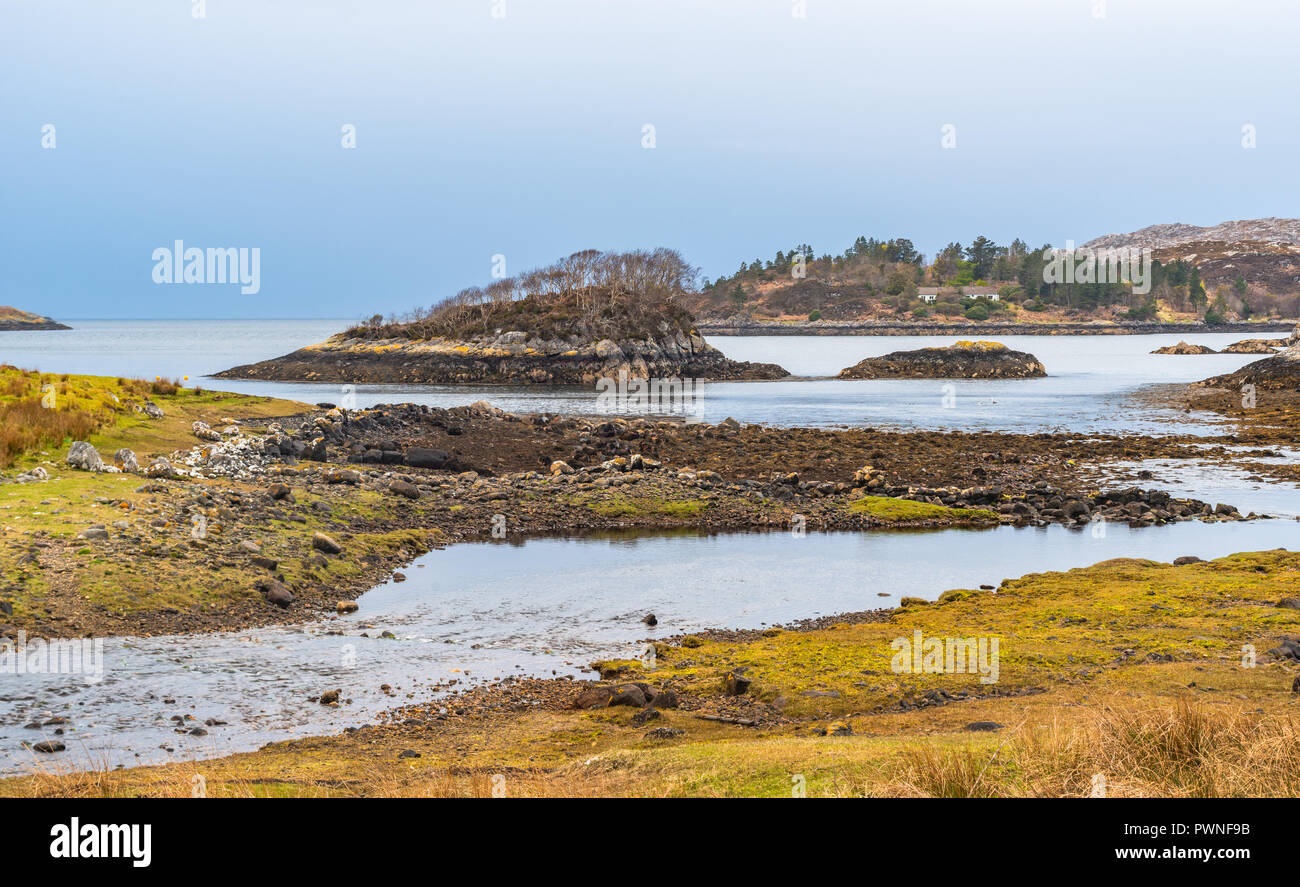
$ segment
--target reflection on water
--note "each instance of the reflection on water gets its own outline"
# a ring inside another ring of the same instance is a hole
[[[428,553],[406,570],[408,582],[383,584],[362,597],[359,614],[305,625],[199,636],[107,640],[104,679],[93,686],[74,676],[0,675],[0,770],[13,773],[34,767],[34,755],[20,746],[50,732],[23,727],[24,723],[67,716],[67,751],[43,766],[112,766],[210,756],[304,735],[337,732],[409,699],[429,698],[434,683],[455,679],[467,684],[513,674],[580,676],[582,667],[596,658],[637,655],[640,640],[719,626],[747,628],[897,604],[904,594],[935,599],[944,589],[992,584],[1031,572],[1072,568],[1115,557],[1137,556],[1166,561],[1191,553],[1208,559],[1237,551],[1296,546],[1300,525],[1290,519],[1230,524],[1181,523],[1138,530],[1108,524],[1105,535],[1061,527],[897,533],[663,535],[531,540],[523,544],[463,544]],[[212,719],[227,721],[204,736],[179,735],[172,717],[188,716],[187,727]],[[337,686],[352,703],[333,710],[308,701],[308,697]],[[639,621],[652,611],[660,624],[651,630]],[[379,690],[390,683],[395,696]]]
[[[808,378],[774,382],[716,383],[704,386],[704,418],[712,423],[729,416],[745,422],[816,426],[844,425],[934,429],[1063,430],[1083,432],[1214,433],[1215,423],[1207,416],[1133,409],[1124,396],[1145,384],[1188,382],[1236,370],[1260,356],[1233,354],[1186,356],[1149,354],[1155,348],[1184,339],[1219,349],[1245,334],[1218,333],[1195,335],[1093,336],[996,336],[1011,348],[1035,353],[1048,369],[1048,378],[1021,380],[870,380],[848,381]],[[64,372],[200,378],[226,368],[278,356],[339,331],[346,321],[72,321],[73,331],[5,333],[0,360],[22,366]],[[958,336],[932,337],[716,337],[712,342],[731,358],[779,363],[800,377],[828,377],[870,355],[952,343]],[[357,390],[357,404],[410,401],[445,407],[485,400],[512,412],[594,412],[595,390],[550,387],[362,385]],[[210,387],[316,402],[338,402],[342,395],[339,385],[208,381]]]

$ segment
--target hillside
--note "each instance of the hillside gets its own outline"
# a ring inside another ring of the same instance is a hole
[[[47,317],[20,310],[11,306],[0,306],[0,331],[41,330],[66,330],[71,328]]]
[[[1135,280],[1054,278],[1046,272],[1057,253],[1050,244],[1033,249],[1020,237],[1005,246],[980,236],[967,245],[950,243],[931,259],[917,252],[909,240],[860,237],[843,253],[817,255],[807,243],[777,253],[773,259],[756,259],[684,296],[686,306],[710,332],[739,329],[757,323],[898,326],[927,330],[956,326],[956,332],[992,331],[1007,325],[1079,327],[1090,325],[1178,324],[1187,327],[1292,319],[1300,315],[1300,220],[1264,219],[1203,228],[1187,225],[1159,225],[1126,235],[1110,235],[1088,242],[1086,249],[1151,247],[1154,261],[1131,272]]]
[[[1201,227],[1179,223],[1154,225],[1126,234],[1104,235],[1085,244],[1088,248],[1151,248],[1156,259],[1166,264],[1181,261],[1196,267],[1205,283],[1212,287],[1230,287],[1243,294],[1251,304],[1272,299],[1294,313],[1300,288],[1300,219],[1266,218],[1250,220],[1235,220],[1208,227]]]

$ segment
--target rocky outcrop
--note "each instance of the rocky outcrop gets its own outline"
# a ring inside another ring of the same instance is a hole
[[[1287,340],[1281,339],[1260,339],[1256,338],[1242,340],[1226,346],[1221,353],[1266,354],[1275,354],[1279,348],[1285,347]]]
[[[1213,377],[1193,384],[1194,388],[1218,388],[1238,390],[1247,385],[1260,389],[1300,391],[1300,345],[1292,345],[1280,353],[1249,364],[1234,373]]]
[[[1185,341],[1181,341],[1176,344],[1155,349],[1149,353],[1156,354],[1181,355],[1196,355],[1213,354],[1217,353],[1215,350],[1206,346],[1197,344],[1192,344]]]
[[[1046,376],[1045,368],[1037,358],[1025,352],[1014,351],[999,343],[978,341],[959,341],[952,346],[893,352],[880,357],[867,358],[855,365],[840,371],[837,378],[846,379],[908,378],[913,379],[956,378],[983,379],[1012,378],[1029,378]]]
[[[670,378],[716,380],[780,379],[790,374],[778,365],[729,360],[694,331],[684,332],[664,322],[658,336],[629,341],[566,339],[543,339],[516,329],[469,341],[441,339],[420,340],[351,338],[341,335],[278,358],[230,369],[217,374],[221,378],[349,383],[591,384],[602,378]]]
[[[11,306],[0,306],[0,331],[45,330],[67,330],[72,328],[54,321],[51,318],[20,310]]]

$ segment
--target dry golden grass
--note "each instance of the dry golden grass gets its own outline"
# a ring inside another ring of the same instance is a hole
[[[1133,797],[1292,797],[1300,793],[1300,737],[1293,716],[1224,711],[1182,701],[1173,706],[1150,709],[1109,709],[1099,713],[1094,725],[1065,727],[1058,723],[1020,730],[992,753],[970,747],[951,749],[922,746],[907,750],[885,793],[945,797],[1036,796],[1088,796],[1100,778],[1106,795]]]
[[[9,468],[22,453],[62,442],[66,439],[83,439],[102,425],[105,420],[82,410],[57,410],[45,408],[39,399],[24,399],[0,403],[0,468]]]

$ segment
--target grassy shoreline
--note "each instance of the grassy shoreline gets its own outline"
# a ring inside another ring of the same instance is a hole
[[[954,590],[937,601],[802,630],[704,634],[661,645],[653,667],[636,660],[602,664],[603,682],[519,679],[393,710],[380,723],[346,733],[270,744],[260,750],[216,759],[103,773],[41,774],[0,781],[0,796],[188,796],[198,774],[212,796],[484,796],[503,791],[507,796],[790,796],[795,789],[816,796],[1088,796],[1101,776],[1110,795],[1234,796],[1300,793],[1299,661],[1267,652],[1282,638],[1300,633],[1300,610],[1276,606],[1281,597],[1300,595],[1300,554],[1271,550],[1176,566],[1129,558],[1010,580],[994,591]],[[893,642],[919,631],[930,637],[980,635],[1001,639],[1000,680],[983,685],[975,673],[903,673],[892,667]],[[676,694],[675,704],[650,717],[636,705],[573,707],[593,687],[625,688],[638,683]],[[741,670],[751,683],[740,696],[727,693],[724,678]],[[1254,644],[1258,660],[1247,668],[1241,649]]]

